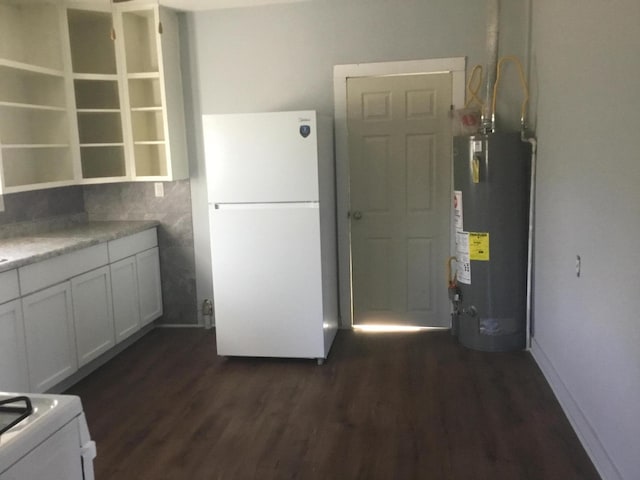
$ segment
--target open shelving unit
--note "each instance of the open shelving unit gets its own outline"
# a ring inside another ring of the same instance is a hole
[[[177,17],[166,9],[153,5],[141,6],[122,2],[117,8],[125,55],[124,72],[127,88],[126,100],[130,121],[128,126],[130,130],[132,166],[135,179],[143,181],[173,180],[188,177],[188,167],[182,98]]]
[[[65,77],[60,30],[61,9],[57,5],[9,0],[1,0],[0,5],[0,150],[1,176],[0,194],[25,190],[65,185],[74,183],[74,173],[69,126],[69,101],[65,87]]]
[[[0,194],[68,185],[130,181],[168,181],[189,178],[179,53],[178,21],[175,13],[159,6],[155,0],[137,0],[129,2],[91,2],[84,0],[0,0]]]
[[[125,56],[126,75],[128,90],[128,103],[131,122],[130,121],[135,176],[140,177],[168,177],[165,130],[167,123],[163,99],[164,95],[160,67],[158,29],[159,21],[157,9],[137,9],[122,12],[121,17]]]
[[[128,176],[123,129],[123,113],[121,108],[120,95],[121,88],[116,61],[116,45],[111,36],[113,22],[111,12],[69,8],[67,14],[77,120],[82,179],[87,183],[125,180]]]

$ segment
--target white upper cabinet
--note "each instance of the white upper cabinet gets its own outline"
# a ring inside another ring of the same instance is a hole
[[[0,194],[73,184],[76,180],[72,148],[74,140],[70,125],[70,116],[73,106],[66,87],[66,66],[63,38],[62,8],[56,4],[5,0],[0,1]]]
[[[111,12],[69,8],[67,14],[72,70],[80,152],[81,174],[85,183],[97,183],[109,181],[123,181],[129,178],[125,156],[125,142],[123,133],[124,113],[121,107],[120,95],[121,83],[118,73],[116,58],[116,44],[112,37],[113,20]]]
[[[128,181],[170,181],[188,177],[183,99],[180,66],[178,24],[175,12],[160,7],[154,2],[100,3],[0,0],[0,194],[74,184]]]
[[[175,13],[156,5],[142,6],[134,3],[117,6],[116,28],[124,58],[121,67],[125,84],[124,100],[128,114],[127,135],[131,139],[129,156],[133,159],[132,166],[134,180],[174,180],[188,177],[188,167],[179,50],[178,20]]]

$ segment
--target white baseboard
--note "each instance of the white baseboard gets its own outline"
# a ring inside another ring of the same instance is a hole
[[[564,383],[548,357],[533,337],[531,348],[531,354],[546,378],[568,419],[582,444],[603,480],[624,480],[622,476],[605,449],[593,428]]]
[[[155,328],[155,324],[149,324],[144,327],[116,345],[106,352],[82,367],[76,372],[51,388],[46,393],[58,394],[63,393],[72,386],[80,381],[125,350]]]
[[[205,326],[201,324],[158,324],[157,323],[156,328],[205,328]]]

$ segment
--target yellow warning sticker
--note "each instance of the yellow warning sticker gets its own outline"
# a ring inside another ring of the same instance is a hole
[[[489,232],[469,232],[469,254],[470,260],[485,261],[489,261],[490,257],[489,242]]]

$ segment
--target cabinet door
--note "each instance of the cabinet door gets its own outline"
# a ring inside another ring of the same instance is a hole
[[[0,305],[0,390],[18,392],[25,392],[29,389],[27,369],[26,349],[22,309],[20,300],[16,300]]]
[[[22,301],[25,329],[30,387],[31,392],[43,392],[77,371],[77,364],[70,282],[65,282],[24,297]]]
[[[163,311],[160,270],[158,249],[157,247],[137,254],[136,259],[138,279],[138,289],[140,305],[141,322],[141,326],[145,326],[162,315]]]
[[[136,260],[135,256],[132,256],[111,264],[111,279],[116,343],[128,337],[140,329],[140,307],[138,293]]]
[[[79,366],[83,366],[115,345],[113,313],[112,308],[111,283],[109,267],[105,266],[71,279],[76,340]]]

